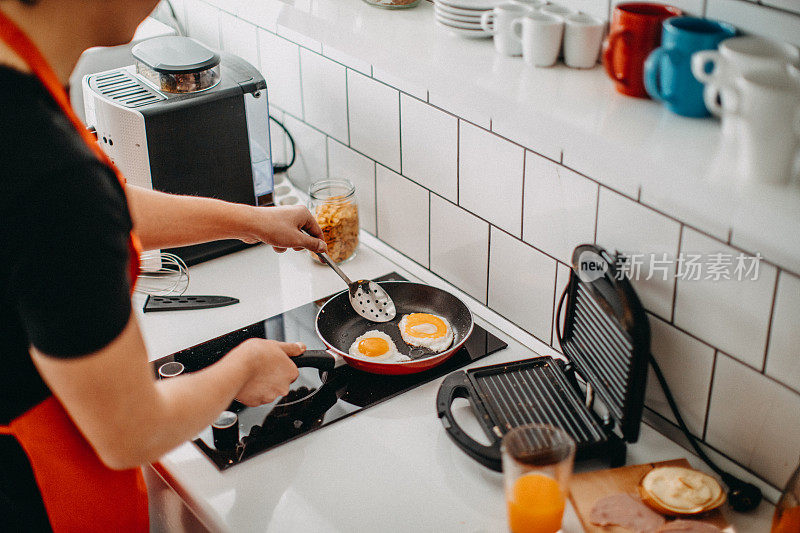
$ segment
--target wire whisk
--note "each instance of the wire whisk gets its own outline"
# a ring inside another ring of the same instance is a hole
[[[142,270],[137,279],[136,292],[154,296],[181,295],[186,291],[190,279],[188,267],[182,259],[175,254],[156,251],[154,252],[145,252],[141,254]]]

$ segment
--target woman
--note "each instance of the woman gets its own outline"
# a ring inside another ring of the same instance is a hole
[[[3,333],[0,400],[0,496],[3,530],[134,531],[147,530],[147,505],[139,466],[155,460],[211,423],[234,398],[250,406],[268,402],[286,393],[299,372],[289,358],[305,351],[303,344],[252,339],[240,345],[215,365],[194,374],[159,382],[154,380],[138,325],[131,311],[130,294],[138,269],[137,237],[144,249],[157,249],[225,238],[267,242],[281,252],[288,248],[325,251],[319,227],[305,208],[257,208],[201,198],[179,197],[125,185],[71,110],[63,88],[83,49],[129,42],[137,26],[156,5],[157,0],[0,0],[0,210],[3,214],[0,242],[4,256],[0,266],[0,327]]]

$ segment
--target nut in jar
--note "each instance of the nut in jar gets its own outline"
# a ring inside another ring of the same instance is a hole
[[[355,188],[349,180],[337,179],[316,181],[309,189],[310,203],[310,208],[322,230],[324,239],[328,247],[328,254],[333,261],[339,263],[352,257],[358,247],[359,221],[358,206],[355,194]],[[315,254],[311,256],[318,260]]]

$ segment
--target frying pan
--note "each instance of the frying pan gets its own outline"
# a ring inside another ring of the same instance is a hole
[[[356,369],[376,374],[395,375],[418,373],[439,365],[455,354],[471,334],[473,327],[473,318],[470,310],[460,299],[444,290],[424,284],[406,281],[384,281],[378,283],[385,289],[396,305],[398,315],[389,322],[377,323],[366,320],[355,312],[350,303],[347,289],[330,298],[320,309],[316,318],[316,329],[318,335],[328,348],[327,350],[310,350],[293,359],[299,366],[320,368],[332,365],[338,367],[345,363]],[[453,330],[454,338],[450,347],[442,352],[436,353],[424,348],[410,346],[403,341],[398,325],[404,315],[419,312],[433,314],[445,318]],[[377,330],[389,335],[400,352],[411,357],[411,361],[395,362],[372,361],[365,357],[353,357],[347,352],[355,339],[370,330]]]

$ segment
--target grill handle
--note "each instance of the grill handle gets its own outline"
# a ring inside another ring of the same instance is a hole
[[[440,387],[437,396],[437,413],[449,437],[463,450],[471,457],[483,465],[496,471],[502,471],[500,448],[501,438],[493,432],[492,428],[487,426],[486,417],[477,417],[487,436],[492,440],[492,445],[486,446],[476,441],[463,431],[457,423],[451,411],[452,404],[455,398],[466,398],[474,405],[471,396],[473,390],[466,374],[462,371],[457,371],[447,376]]]

